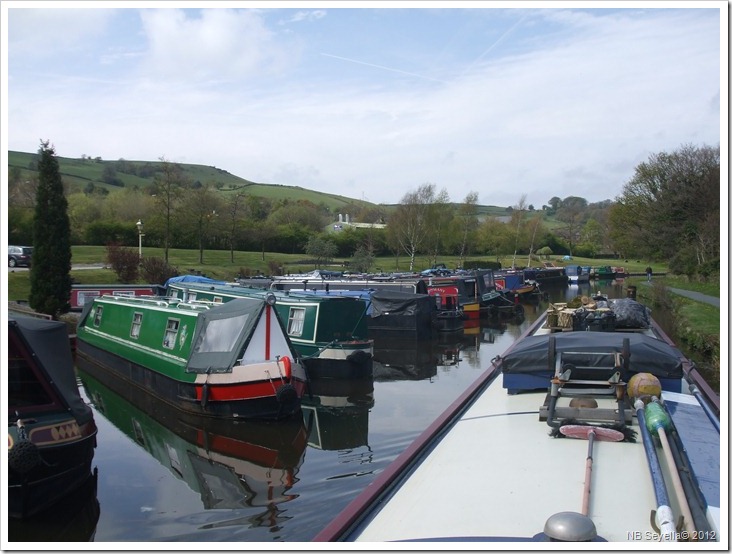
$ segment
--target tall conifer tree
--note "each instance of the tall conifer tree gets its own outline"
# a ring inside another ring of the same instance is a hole
[[[67,210],[68,206],[54,148],[49,145],[49,141],[41,141],[39,152],[38,172],[39,176],[33,227],[33,255],[30,276],[31,289],[29,300],[31,307],[37,311],[51,315],[55,318],[69,311],[72,279],[70,273],[71,265],[70,224]]]

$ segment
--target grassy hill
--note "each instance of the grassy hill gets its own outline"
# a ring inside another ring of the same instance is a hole
[[[355,206],[373,205],[373,203],[336,194],[313,191],[297,186],[253,182],[216,167],[194,164],[175,164],[182,172],[184,177],[192,182],[209,183],[214,185],[224,194],[242,190],[252,195],[275,200],[284,199],[309,201],[317,205],[325,205],[334,213],[339,213]],[[147,187],[153,185],[153,175],[163,162],[157,161],[103,160],[96,158],[73,158],[57,157],[62,178],[70,193],[82,191],[91,184],[97,187],[113,190],[123,187]],[[8,151],[8,171],[16,171],[21,181],[29,181],[37,178],[36,162],[37,154],[12,151]],[[506,208],[495,206],[478,206],[479,216],[503,217],[508,213]],[[112,169],[117,185],[105,181],[105,170],[108,175]],[[387,211],[397,204],[383,206]]]

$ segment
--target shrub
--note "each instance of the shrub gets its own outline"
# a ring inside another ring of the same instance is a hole
[[[178,276],[179,273],[177,268],[168,264],[163,258],[157,257],[146,257],[141,260],[140,268],[143,280],[148,283],[153,284],[158,284],[162,285],[166,283],[169,278]]]
[[[138,252],[130,248],[123,247],[116,243],[109,243],[106,247],[106,252],[107,262],[115,273],[119,281],[123,283],[132,283],[138,280],[139,272],[139,259]]]

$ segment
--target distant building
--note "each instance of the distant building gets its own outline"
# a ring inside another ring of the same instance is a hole
[[[338,214],[338,221],[332,225],[332,230],[336,232],[343,230],[344,226],[355,228],[365,228],[384,229],[388,226],[383,223],[358,223],[352,221],[349,214]]]

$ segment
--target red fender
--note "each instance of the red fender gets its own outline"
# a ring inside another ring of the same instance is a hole
[[[284,370],[284,375],[287,380],[290,380],[292,375],[292,362],[289,356],[282,356],[279,361],[282,363]]]

